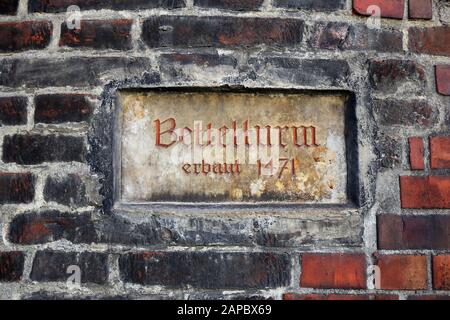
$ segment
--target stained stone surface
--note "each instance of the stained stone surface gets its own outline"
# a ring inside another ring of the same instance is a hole
[[[121,203],[174,202],[273,202],[341,204],[347,203],[347,173],[345,125],[346,94],[340,94],[272,93],[149,91],[140,92],[122,91],[119,98],[120,110],[118,117],[118,149],[119,195]]]

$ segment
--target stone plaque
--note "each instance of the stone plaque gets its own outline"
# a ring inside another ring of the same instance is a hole
[[[345,126],[345,110],[348,97],[344,94],[271,93],[261,92],[249,93],[233,92],[155,91],[141,92],[125,91],[120,93],[119,135],[120,171],[119,195],[121,203],[170,202],[272,202],[342,204],[347,203],[347,172]]]

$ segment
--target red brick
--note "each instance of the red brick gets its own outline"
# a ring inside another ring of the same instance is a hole
[[[401,205],[403,209],[446,209],[450,208],[450,176],[428,176],[424,177],[402,176],[400,179]]]
[[[97,49],[109,49],[126,50],[131,49],[131,29],[132,21],[130,20],[123,19],[119,20],[85,20],[81,21],[80,29],[69,29],[66,23],[63,24],[61,28],[61,36],[59,44],[61,46],[78,47],[87,47]]]
[[[52,26],[51,22],[45,21],[26,21],[24,22],[4,22],[0,23],[0,52],[13,52],[37,49],[42,49],[48,46],[50,42],[52,30]]]
[[[380,289],[395,290],[395,289],[402,290],[410,290],[427,289],[427,263],[426,256],[418,255],[376,255],[376,264],[380,267],[381,285]]]
[[[431,165],[431,169],[446,169],[450,168],[450,136],[439,136],[435,137],[431,137],[430,140]]]
[[[0,252],[0,282],[14,282],[20,280],[23,272],[24,262],[24,257],[23,253],[19,252]]]
[[[424,158],[424,143],[423,138],[413,137],[408,139],[410,151],[410,161],[411,169],[414,170],[423,170],[425,169]]]
[[[450,26],[440,26],[438,27],[433,27],[425,28],[413,27],[409,29],[409,47],[411,52],[434,55],[450,56]]]
[[[438,93],[439,93],[443,95],[450,96],[450,65],[438,65],[440,66],[436,66],[436,85]]]
[[[380,7],[381,11],[381,17],[390,18],[402,19],[404,15],[404,4],[405,6],[404,0],[353,0],[353,8],[355,12],[361,15],[368,16],[372,15],[372,12],[368,12],[368,8],[373,5]]]
[[[362,254],[314,254],[307,253],[302,255],[301,262],[302,267],[300,283],[301,287],[326,288],[362,289],[366,287],[366,267],[365,256]]]
[[[303,294],[287,293],[283,295],[283,300],[398,300],[398,295],[388,295],[358,294],[327,294],[329,295],[323,294]]]
[[[438,290],[450,290],[450,255],[440,255],[433,257],[433,287]]]
[[[432,0],[409,0],[409,18],[414,19],[432,19],[433,14],[432,9]]]
[[[446,215],[433,215],[411,216],[389,215],[382,215],[378,217],[378,248],[388,250],[424,249],[450,249],[450,216]]]

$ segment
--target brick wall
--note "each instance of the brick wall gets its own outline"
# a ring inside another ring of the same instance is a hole
[[[443,0],[170,0],[6,0],[0,2],[0,206],[0,297],[18,299],[65,298],[188,298],[343,299],[450,299],[450,2]],[[342,222],[336,217],[317,222],[311,215],[294,222],[270,217],[211,217],[200,221],[194,217],[156,218],[149,214],[140,219],[110,214],[108,161],[97,160],[107,152],[111,91],[119,86],[232,86],[351,91],[357,108],[360,178],[363,188],[357,215]],[[67,288],[68,266],[79,265],[83,290]],[[70,28],[66,12],[71,4],[81,8],[81,29]],[[368,18],[379,9],[380,19]],[[295,231],[284,232],[286,224]]]

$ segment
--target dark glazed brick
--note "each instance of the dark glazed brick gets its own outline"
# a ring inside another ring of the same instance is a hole
[[[86,194],[86,189],[84,184],[79,175],[71,174],[67,176],[62,178],[55,177],[51,177],[47,178],[44,189],[44,197],[45,201],[53,201],[61,204],[68,205],[73,205],[82,206],[88,204],[88,200]]]
[[[24,264],[24,257],[23,253],[19,252],[0,252],[0,282],[15,282],[20,280],[22,276],[23,272]]]
[[[161,55],[161,60],[164,67],[170,66],[174,63],[178,63],[184,65],[194,64],[199,66],[212,67],[223,65],[229,66],[236,67],[238,62],[235,57],[211,53],[195,53],[189,54],[177,53],[172,54],[165,54]]]
[[[145,9],[160,8],[173,9],[185,7],[185,0],[105,0],[33,0],[29,0],[29,12],[66,12],[68,7],[72,5],[76,5],[82,10],[91,10],[89,9],[98,10],[104,9],[119,10],[132,10]]]
[[[32,212],[19,215],[14,218],[9,226],[8,239],[13,243],[24,245],[40,244],[64,239],[74,243],[91,243],[95,241],[96,237],[95,229],[90,214],[78,214],[74,215],[69,213],[62,213],[58,211],[45,211],[41,212]]]
[[[29,203],[33,201],[35,193],[35,179],[33,175],[29,173],[0,173],[0,204],[11,203]]]
[[[28,102],[26,97],[0,97],[0,123],[3,125],[22,125],[27,123],[27,106]]]
[[[36,49],[42,49],[48,46],[50,42],[52,30],[52,26],[51,22],[43,21],[27,21],[23,22],[0,22],[0,52],[15,52]]]
[[[271,78],[274,77],[287,81],[291,84],[293,83],[301,85],[316,86],[320,85],[333,86],[337,86],[341,87],[346,85],[350,72],[349,64],[343,60],[304,60],[292,58],[274,57],[260,59],[254,58],[249,60],[249,65],[253,67],[257,76],[270,75]]]
[[[142,38],[149,47],[224,47],[265,45],[272,46],[292,46],[301,44],[304,25],[304,21],[291,19],[263,18],[210,17],[165,16],[159,17],[152,17],[144,21]]]
[[[360,24],[351,25],[343,22],[320,22],[313,27],[312,34],[308,42],[310,47],[318,49],[337,50],[349,50],[362,51],[373,50],[381,52],[403,52],[403,35],[400,31],[381,29],[383,30],[373,29],[369,29],[366,25]]]
[[[261,6],[265,0],[194,0],[194,5],[199,7],[225,9],[239,11],[245,11],[258,10]]]
[[[75,122],[87,121],[91,114],[92,107],[87,98],[87,96],[80,94],[52,94],[48,95],[40,95],[35,98],[35,123],[52,123]]]
[[[412,61],[406,60],[372,60],[369,64],[369,78],[371,86],[374,90],[386,93],[395,93],[403,86],[409,86],[414,94],[419,94],[424,92],[426,85],[426,79],[424,67]]]
[[[103,284],[107,283],[108,275],[108,254],[84,252],[81,253],[54,251],[48,250],[37,252],[34,259],[30,277],[34,281],[47,282],[66,281],[70,275],[67,272],[67,268],[72,265],[79,266],[81,273],[81,283],[90,283]]]
[[[49,59],[45,58],[25,59],[6,59],[0,60],[0,85],[12,87],[20,86],[45,87],[53,86],[57,87],[70,86],[94,86],[102,84],[112,80],[116,81],[134,76],[139,76],[141,77],[151,70],[150,60],[146,58],[99,57],[70,57],[68,58],[57,58]]]
[[[271,288],[289,285],[291,268],[290,257],[286,254],[264,253],[228,253],[206,252],[148,252],[146,253],[132,253],[122,256],[119,260],[120,271],[123,281],[147,285],[161,285],[173,287],[182,287],[189,286],[208,289],[221,288],[225,289],[238,288]]]
[[[63,24],[61,28],[61,36],[59,44],[61,46],[76,47],[82,47],[98,49],[107,49],[126,50],[131,49],[131,30],[132,20],[121,19],[123,20],[83,20],[80,25],[80,29],[69,29],[66,23]]]
[[[438,27],[423,28],[413,27],[409,29],[409,47],[411,52],[418,53],[434,55],[450,56],[450,26],[442,26]]]
[[[450,234],[448,230],[450,230],[450,216],[440,215],[416,216],[382,215],[378,217],[378,248],[388,250],[429,249],[443,250],[450,249]]]
[[[19,164],[39,164],[45,162],[71,162],[69,161],[84,162],[86,151],[83,138],[78,137],[62,136],[48,135],[50,136],[34,135],[15,135],[11,136],[5,136],[3,142],[3,161],[7,163],[15,162]]]
[[[345,9],[346,0],[274,0],[273,7],[279,7],[293,9],[315,10],[318,11],[332,11]]]
[[[390,99],[388,100],[374,100],[374,111],[377,116],[378,122],[382,125],[390,126],[395,125],[413,127],[427,128],[437,123],[439,120],[438,114],[434,108],[428,104],[428,102],[424,100],[418,100],[406,101]]]
[[[18,6],[19,0],[4,0],[0,1],[0,15],[16,15]]]

